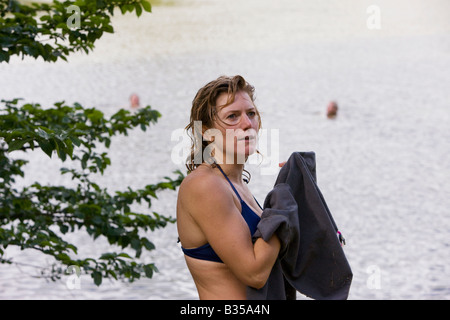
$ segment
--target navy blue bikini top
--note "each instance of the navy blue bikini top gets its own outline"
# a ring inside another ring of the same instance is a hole
[[[248,226],[252,236],[254,234],[257,228],[260,218],[242,199],[237,191],[234,186],[229,179],[225,174],[219,165],[217,165],[220,170],[230,184],[240,201],[242,210],[241,209],[241,214]],[[186,249],[182,247],[184,254],[190,257],[203,260],[218,262],[222,262],[222,261],[212,248],[209,243],[207,243],[199,247],[190,249]],[[255,200],[260,208],[262,209],[258,202],[255,197]]]

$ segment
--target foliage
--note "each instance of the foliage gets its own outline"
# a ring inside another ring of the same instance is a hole
[[[151,3],[147,0],[97,0],[55,1],[51,4],[43,3],[33,3],[29,5],[20,4],[17,0],[0,0],[0,62],[9,61],[11,55],[31,56],[35,58],[42,57],[45,61],[54,62],[60,59],[66,60],[70,53],[83,50],[87,53],[93,49],[95,41],[101,38],[104,32],[113,33],[114,31],[111,21],[115,8],[120,8],[122,13],[135,11],[137,16],[141,15],[143,11],[151,12]],[[79,19],[80,23],[75,27],[71,27],[73,22]]]
[[[14,263],[5,256],[7,246],[15,246],[23,250],[35,250],[56,259],[48,276],[55,281],[70,266],[76,266],[92,276],[95,284],[100,285],[103,278],[126,279],[133,281],[143,276],[150,278],[157,269],[153,263],[141,263],[139,259],[144,250],[152,250],[156,247],[144,236],[147,231],[163,227],[174,220],[154,212],[137,212],[133,208],[147,205],[149,209],[159,190],[175,190],[185,176],[178,170],[176,178],[164,177],[164,181],[136,190],[129,188],[113,193],[95,183],[92,177],[96,174],[103,174],[111,162],[107,152],[98,151],[109,149],[113,135],[127,135],[128,131],[138,127],[145,131],[150,125],[156,123],[161,114],[149,106],[140,109],[134,114],[122,109],[108,119],[96,108],[85,108],[78,103],[68,106],[63,101],[43,109],[39,104],[21,103],[19,99],[0,101],[0,263]],[[25,5],[13,0],[0,0],[0,61],[8,62],[11,56],[29,56],[51,62],[61,59],[66,60],[70,53],[82,50],[88,53],[104,32],[113,32],[110,18],[118,7],[122,13],[135,11],[138,17],[144,11],[151,11],[150,3],[145,0],[81,0]],[[70,175],[75,187],[46,185],[36,182],[19,189],[16,182],[17,178],[25,176],[24,167],[27,161],[11,154],[21,155],[25,152],[37,152],[42,151],[50,157],[55,155],[70,167],[60,168],[61,174]],[[121,252],[104,252],[98,257],[82,257],[75,245],[67,241],[66,234],[74,232],[81,233],[85,232],[94,239],[104,238]],[[70,6],[76,6],[80,12],[80,25],[76,28],[68,27],[72,12],[65,10]]]
[[[77,103],[72,107],[57,102],[54,107],[43,110],[38,104],[25,104],[18,108],[18,99],[11,101],[2,101],[0,116],[0,203],[0,258],[7,246],[14,245],[24,249],[34,249],[54,257],[60,264],[68,266],[73,265],[78,266],[91,274],[96,284],[100,284],[103,277],[126,278],[132,281],[142,275],[151,277],[156,267],[152,264],[139,264],[125,252],[115,253],[104,253],[98,258],[74,259],[70,256],[78,253],[77,247],[63,239],[64,234],[78,230],[84,230],[95,239],[99,237],[105,237],[110,244],[133,249],[135,253],[135,258],[139,258],[143,249],[152,250],[155,246],[145,237],[141,236],[142,232],[162,227],[174,220],[154,212],[150,215],[131,211],[133,204],[147,203],[151,208],[151,198],[157,198],[156,192],[166,189],[174,189],[181,183],[183,176],[179,170],[176,180],[165,176],[165,181],[137,190],[129,189],[111,194],[92,181],[90,177],[93,173],[103,173],[110,163],[110,159],[105,152],[98,154],[96,143],[101,143],[108,149],[113,135],[125,134],[134,127],[140,127],[143,131],[152,123],[156,122],[160,114],[149,106],[141,109],[134,115],[122,109],[107,120],[98,109],[85,109]],[[68,158],[79,164],[79,168],[61,168],[61,174],[69,174],[76,182],[77,188],[70,188],[62,186],[44,186],[37,182],[20,190],[14,188],[15,177],[24,176],[23,167],[27,162],[20,159],[12,159],[9,155],[12,151],[20,150],[25,152],[41,148],[50,157],[55,153],[63,162]],[[54,268],[53,278],[57,278],[62,268]]]

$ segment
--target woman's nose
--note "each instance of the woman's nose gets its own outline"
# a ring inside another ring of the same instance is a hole
[[[249,117],[245,114],[246,115],[243,115],[241,122],[241,126],[243,130],[249,129],[252,128],[252,123]]]

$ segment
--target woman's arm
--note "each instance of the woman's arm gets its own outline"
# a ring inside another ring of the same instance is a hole
[[[246,285],[259,289],[265,285],[279,252],[280,246],[279,239],[275,235],[266,243],[261,237],[253,244],[248,226],[236,206],[233,196],[226,181],[215,176],[206,175],[198,179],[192,179],[184,191],[183,204],[200,228],[209,244],[238,279]]]

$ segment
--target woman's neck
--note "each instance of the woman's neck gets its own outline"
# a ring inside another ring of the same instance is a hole
[[[241,183],[242,181],[242,176],[244,168],[244,164],[229,164],[225,163],[223,164],[219,164],[221,168],[230,180],[231,180],[236,183]]]

